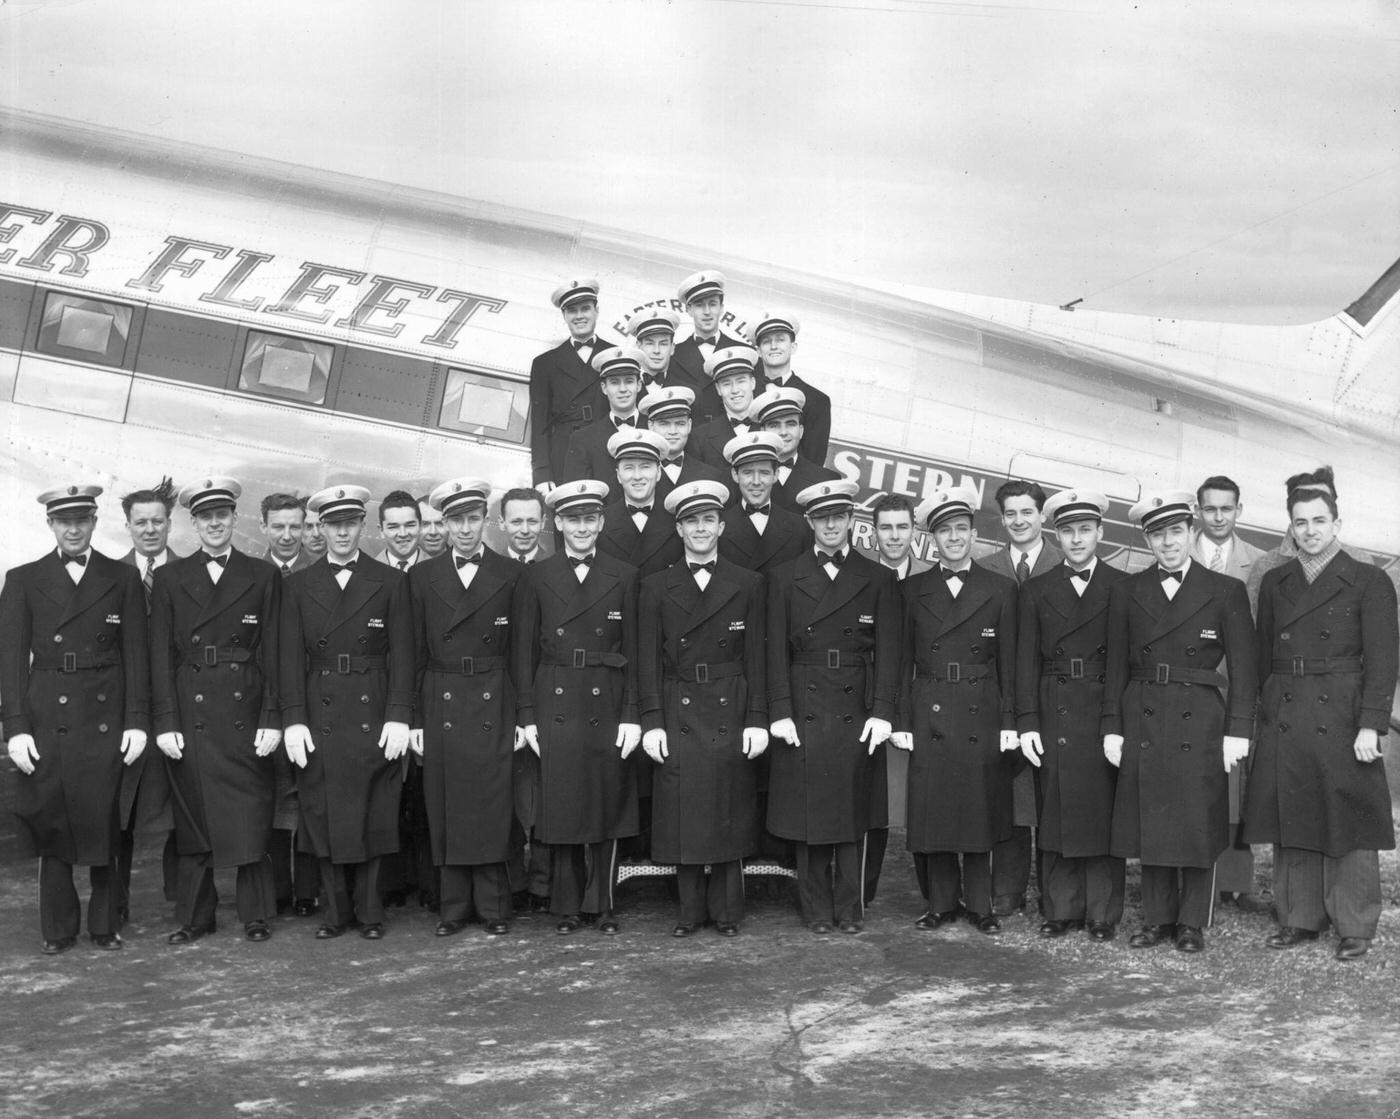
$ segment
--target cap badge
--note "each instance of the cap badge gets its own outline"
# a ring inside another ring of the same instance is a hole
[[[1163,503],[1162,498],[1154,498],[1152,503],[1154,507],[1160,507]]]
[[[78,491],[76,486],[70,486],[67,493],[71,496],[75,496]]]
[[[454,483],[452,487],[453,492],[458,492],[462,489],[459,483]]]
[[[336,494],[337,498],[344,498],[346,492],[342,489],[339,489]]]
[[[1077,493],[1073,492],[1068,493],[1067,500],[1072,501],[1077,501]]]

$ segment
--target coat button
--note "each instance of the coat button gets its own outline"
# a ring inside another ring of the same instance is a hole
[[[329,724],[324,724],[321,728],[321,732],[328,735],[331,733],[332,729]]]
[[[445,634],[442,639],[444,644],[449,644],[453,643],[454,637],[450,634]]]
[[[1057,678],[1057,684],[1063,687],[1066,683],[1066,677],[1061,676]]]
[[[237,663],[230,663],[228,666],[229,670],[233,672],[238,672],[241,666]]]
[[[1063,656],[1064,650],[1063,646],[1057,646],[1054,650],[1054,654],[1057,656]]]
[[[1325,629],[1319,632],[1319,637],[1325,640],[1330,638],[1330,631]]]
[[[556,636],[563,637],[565,632],[563,628],[556,628]]]
[[[1285,631],[1280,634],[1280,640],[1287,641],[1291,640],[1291,634],[1287,631]]]
[[[242,700],[243,696],[242,692],[235,691],[233,694],[233,699],[237,701],[238,700]]]
[[[1186,720],[1189,720],[1192,716],[1192,712],[1188,710],[1182,712],[1181,717]]]
[[[484,692],[482,695],[483,700],[489,701],[491,698],[491,692]]]
[[[231,639],[231,645],[237,646],[241,644],[241,638],[238,636],[233,636]]]
[[[687,735],[691,732],[691,728],[687,725],[682,725],[680,728],[680,733],[683,735]]]
[[[363,646],[368,644],[368,639],[366,635],[361,635],[356,639],[358,644]]]
[[[62,643],[64,637],[60,634],[55,634],[53,638],[54,643]]]
[[[104,633],[100,633],[96,636],[96,640],[98,644],[105,643],[108,639],[108,635]]]
[[[719,706],[727,706],[728,701],[727,697],[719,697]]]
[[[360,698],[360,702],[365,705],[369,704],[370,698],[367,694],[363,694]],[[450,698],[449,696],[444,698]]]
[[[1197,651],[1195,647],[1187,647],[1184,653],[1188,656],[1195,656]]]
[[[1143,708],[1143,715],[1149,717],[1154,714],[1154,709],[1150,708]]]
[[[604,632],[603,628],[599,627],[595,629],[595,636],[603,636]]]
[[[66,735],[68,732],[68,728],[61,726],[56,729],[56,733],[60,735]]]
[[[1145,740],[1140,743],[1140,749],[1145,750],[1149,749],[1150,742]]]
[[[1061,737],[1057,739],[1057,745],[1062,747],[1067,745],[1067,741],[1065,737]]]
[[[981,649],[980,645],[971,645],[969,651],[974,654],[980,653]]]
[[[1290,729],[1289,724],[1280,722],[1278,725],[1278,731],[1286,733]]]
[[[1316,731],[1318,736],[1326,736],[1327,732],[1327,728],[1324,726],[1319,726]]]
[[[327,669],[320,670],[320,675],[324,677],[330,675],[330,671],[331,670]]]
[[[850,685],[845,685],[843,689],[844,694],[853,694],[854,688]]]
[[[565,717],[562,713],[555,716],[554,721],[557,724],[563,724],[565,721]]]
[[[70,701],[66,695],[60,695],[58,698],[58,703],[61,705],[65,705]]]
[[[444,701],[450,701],[452,698],[452,694],[450,691],[443,693],[442,697]]]
[[[805,722],[811,723],[815,721],[815,716],[811,714],[805,715]]]
[[[727,735],[727,727],[723,725],[719,726],[717,731],[718,735],[723,736]]]
[[[446,731],[450,731],[452,728],[452,723],[449,721],[445,721],[443,724],[443,729]]]
[[[681,705],[690,705],[691,701],[690,697],[686,696],[681,698]]]
[[[108,723],[100,723],[98,726],[98,731],[101,733],[106,733],[108,730]]]
[[[1061,706],[1057,708],[1057,713],[1062,716],[1067,715],[1068,713],[1068,708],[1065,706]]]
[[[370,733],[371,728],[369,724],[361,724],[361,728],[362,733]]]
[[[194,730],[198,732],[203,732],[206,728],[205,723],[194,723]]]
[[[814,683],[809,683],[807,686],[807,690],[810,692],[815,692],[817,689],[817,685]]]
[[[106,698],[107,698],[105,693],[98,693],[95,699],[99,702],[106,702]]]
[[[844,635],[849,636],[853,634],[853,630],[852,627],[843,627],[842,631]]]
[[[590,727],[596,727],[599,725],[599,721],[596,717],[588,720]],[[558,721],[562,721],[561,717]]]
[[[931,646],[931,651],[936,652],[940,651],[941,647],[940,642],[934,642]]]
[[[1292,692],[1284,692],[1281,699],[1285,702],[1291,702],[1292,698]]]
[[[934,713],[939,713],[941,710],[941,705],[937,704],[933,704],[930,710]]]
[[[1320,704],[1326,704],[1328,701],[1328,697],[1325,693],[1317,696],[1317,702]]]
[[[562,687],[556,687],[553,692],[558,696],[563,694],[564,690]]]
[[[942,741],[945,736],[941,733],[935,732],[932,736],[935,741]]]
[[[191,642],[194,644],[201,644],[201,639],[200,634],[196,633],[191,635]]]
[[[321,702],[323,706],[328,707],[331,705],[332,701],[330,697],[322,697]]]
[[[492,643],[492,638],[489,636],[482,636],[482,643],[488,645]]]
[[[601,687],[593,687],[591,690],[591,694],[596,697],[601,695]],[[490,698],[488,696],[484,698]]]
[[[679,643],[681,647],[688,647],[690,643],[688,638],[682,637]]]
[[[484,722],[482,726],[483,731],[490,732],[493,728],[493,724],[489,722]]]
[[[325,648],[328,643],[326,639],[322,638],[317,640],[317,648]]]
[[[978,743],[978,736],[974,735],[969,736],[968,740],[970,744],[975,745]]]
[[[245,723],[242,721],[235,721],[234,726],[235,730],[241,731],[245,729]]]
[[[1106,645],[1099,645],[1096,649],[1097,653],[1102,654],[1106,653]]]
[[[968,714],[974,716],[978,714],[979,708],[977,705],[971,705],[968,709]]]
[[[723,648],[727,647],[728,642],[727,639],[720,639],[718,643],[719,647]]]
[[[194,697],[194,701],[197,703],[202,703],[204,700],[204,696],[201,694],[196,694]]]
[[[1151,646],[1143,646],[1142,651],[1143,655],[1150,655],[1152,651]]]
[[[848,724],[852,722],[852,716],[848,714],[843,717],[843,722]]]
[[[1188,741],[1187,743],[1181,743],[1181,749],[1184,751],[1188,751],[1191,749],[1191,745]]]
[[[811,635],[815,632],[812,626],[808,626],[805,631],[807,635]]]

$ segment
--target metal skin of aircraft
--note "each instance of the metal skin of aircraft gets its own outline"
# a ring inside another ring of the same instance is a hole
[[[605,336],[638,307],[675,302],[678,280],[703,267],[727,274],[725,328],[732,334],[763,310],[782,309],[802,322],[793,368],[832,396],[831,465],[859,483],[866,506],[884,490],[920,497],[953,481],[972,485],[983,496],[977,524],[983,552],[1001,545],[993,491],[1007,476],[1100,489],[1113,498],[1104,551],[1121,567],[1144,563],[1140,537],[1126,522],[1126,508],[1148,487],[1194,488],[1207,475],[1227,473],[1241,484],[1249,520],[1240,534],[1268,548],[1285,528],[1283,478],[1326,462],[1335,465],[1348,543],[1365,548],[1394,573],[1400,548],[1400,309],[1400,263],[1348,309],[1316,323],[1287,327],[1228,325],[1075,310],[949,293],[933,305],[851,283],[503,207],[15,111],[0,110],[0,420],[5,436],[0,506],[8,526],[0,562],[7,569],[53,546],[34,495],[57,482],[92,480],[103,485],[96,545],[114,555],[128,549],[119,496],[172,474],[178,484],[218,471],[245,484],[237,545],[260,555],[257,502],[270,491],[310,492],[338,481],[423,493],[443,478],[472,474],[503,488],[529,484],[528,366],[565,333],[547,294],[566,277],[598,276]],[[189,520],[177,513],[172,541],[182,553],[195,547]],[[861,519],[855,542],[871,547],[870,523]],[[916,554],[931,557],[931,540],[918,532]]]

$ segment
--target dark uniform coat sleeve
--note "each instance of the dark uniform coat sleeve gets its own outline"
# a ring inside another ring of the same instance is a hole
[[[1354,850],[1389,850],[1396,846],[1384,758],[1364,764],[1354,757],[1355,734],[1364,727],[1387,735],[1397,672],[1396,593],[1384,571],[1340,552],[1309,586],[1296,559],[1264,575],[1259,598],[1259,677],[1263,681],[1257,739],[1247,792],[1245,838],[1250,843],[1273,843],[1340,856]],[[1294,658],[1302,658],[1304,674],[1294,675]]]
[[[607,441],[619,430],[612,421],[608,406],[604,400],[601,416],[574,431],[568,438],[568,448],[564,465],[556,482],[584,479],[600,480],[616,487],[616,462],[607,450]]]
[[[115,858],[123,730],[149,730],[149,671],[147,657],[147,617],[141,580],[134,569],[93,550],[81,581],[75,586],[55,551],[32,563],[10,570],[0,591],[0,711],[6,740],[17,734],[32,734],[39,757],[32,774],[16,776],[15,812],[26,825],[36,854],[84,865],[106,866]],[[60,672],[67,654],[76,670]]]
[[[530,383],[531,441],[533,480],[535,484],[546,481],[560,482],[563,478],[570,436],[573,431],[606,412],[607,404],[599,389],[595,371],[581,359],[568,339],[558,346],[536,357],[531,365]],[[615,347],[600,337],[592,355]]]

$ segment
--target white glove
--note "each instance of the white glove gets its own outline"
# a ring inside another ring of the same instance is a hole
[[[906,731],[897,731],[892,733],[890,741],[893,747],[912,753],[914,746],[912,732]]]
[[[308,763],[308,755],[314,751],[315,747],[310,735],[308,727],[304,724],[294,724],[285,728],[283,734],[283,744],[291,762],[300,768],[305,768]]]
[[[784,718],[771,723],[769,730],[770,736],[784,740],[794,747],[800,747],[800,741],[794,721],[790,718]]]
[[[422,757],[424,751],[423,738],[423,728],[414,728],[410,730],[409,741],[409,748],[415,755]]]
[[[167,757],[175,761],[181,760],[184,746],[183,734],[179,732],[167,732],[157,735],[157,748]]]
[[[138,729],[128,729],[123,732],[121,748],[125,765],[129,766],[139,759],[147,744],[148,736],[146,732]]]
[[[640,743],[642,735],[640,725],[635,723],[619,723],[617,739],[615,744],[620,751],[621,758],[625,760],[632,754]]]
[[[868,754],[873,755],[876,749],[889,738],[892,732],[892,727],[890,721],[870,716],[866,721],[860,738],[862,742],[869,740]]]
[[[29,734],[16,734],[9,739],[7,748],[10,759],[24,774],[28,775],[34,772],[34,762],[38,760],[39,756],[33,736]]]
[[[1353,746],[1354,755],[1360,762],[1369,764],[1380,758],[1382,754],[1378,733],[1374,729],[1368,728],[1361,728],[1358,732]]]
[[[1038,732],[1034,731],[1023,732],[1019,737],[1019,746],[1024,756],[1033,766],[1040,767],[1042,763],[1040,759],[1044,752],[1043,746]]]
[[[383,725],[378,745],[384,752],[386,760],[393,761],[403,756],[408,751],[410,728],[406,722],[386,721]]]
[[[537,727],[535,724],[529,724],[521,728],[517,728],[521,736],[521,741],[526,745],[539,757],[541,750]]]
[[[644,751],[654,762],[661,764],[668,757],[667,736],[665,729],[656,728],[648,731],[643,735],[641,744]]]
[[[762,727],[745,727],[743,734],[743,753],[750,760],[756,759],[766,751],[769,743],[769,732]]]
[[[255,748],[256,756],[260,758],[266,757],[275,751],[281,742],[282,734],[280,730],[269,728],[258,728],[255,738]]]
[[[1227,773],[1236,765],[1242,761],[1248,756],[1250,745],[1248,738],[1226,735],[1223,741],[1224,767]]]
[[[1020,747],[1019,735],[1013,730],[1004,730],[1000,730],[1000,735],[999,746],[1000,752],[1010,752],[1018,750]]]
[[[1118,734],[1109,734],[1104,736],[1103,743],[1103,752],[1107,761],[1115,767],[1119,767],[1121,763],[1124,740],[1123,736]]]

